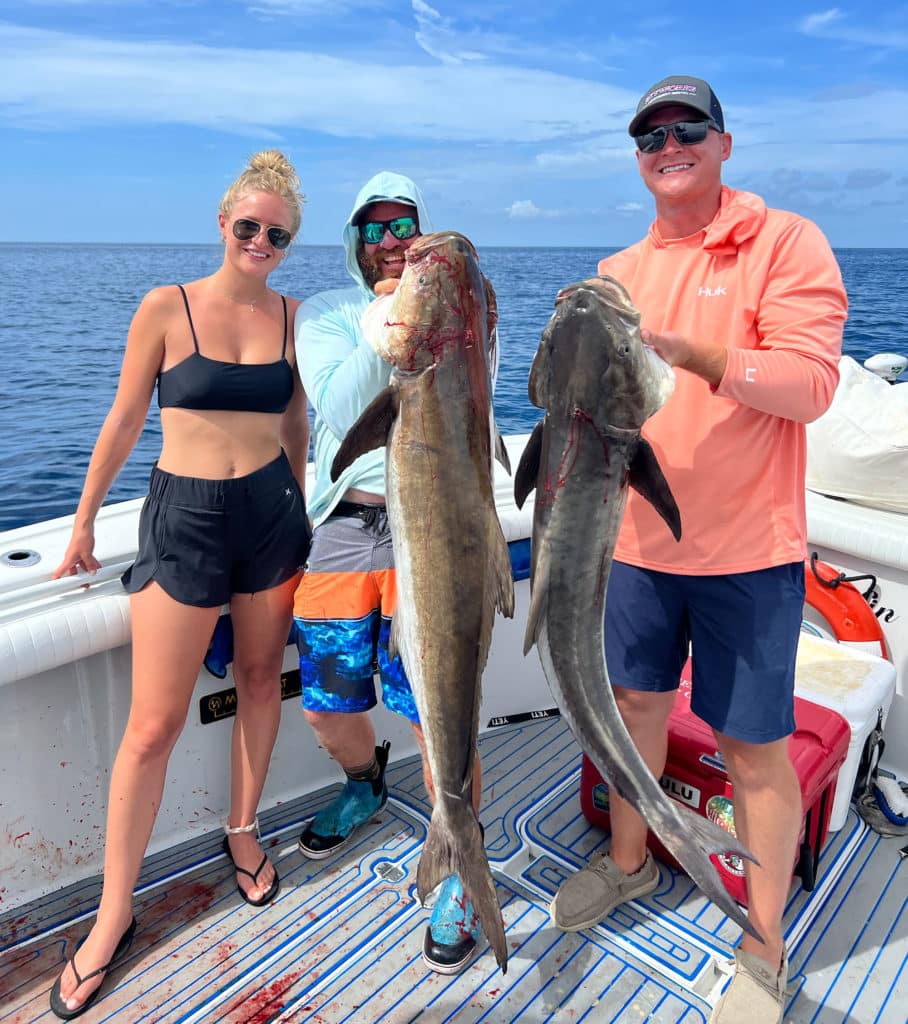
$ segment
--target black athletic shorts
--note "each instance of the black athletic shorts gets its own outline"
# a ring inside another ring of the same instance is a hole
[[[153,579],[177,602],[198,607],[215,607],[227,603],[233,593],[259,593],[285,582],[304,567],[311,541],[311,531],[302,494],[283,451],[275,460],[245,477],[217,480],[177,476],[153,467],[147,497],[140,516],[138,558],[121,578],[128,593],[136,593]]]

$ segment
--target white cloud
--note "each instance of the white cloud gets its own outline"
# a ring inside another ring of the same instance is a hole
[[[444,17],[435,9],[422,0],[411,0],[413,13],[417,22],[416,41],[429,55],[447,64],[460,64],[464,62],[484,59],[482,54],[476,50],[465,49],[459,41],[459,37],[453,27],[452,19]]]
[[[873,18],[873,28],[867,28],[868,22],[863,22],[859,25],[848,24],[846,17],[838,7],[805,17],[799,24],[799,30],[806,35],[842,42],[853,45],[884,49],[908,49],[908,34],[899,26],[885,24],[886,14]]]
[[[0,132],[24,128],[40,141],[39,130],[74,132],[95,126],[117,132],[139,127],[144,138],[173,125],[240,135],[285,146],[309,146],[313,165],[306,178],[317,181],[320,174],[347,199],[373,163],[398,165],[424,182],[446,178],[434,191],[438,196],[475,195],[512,230],[547,225],[594,204],[618,225],[638,225],[641,214],[624,200],[639,199],[648,212],[652,204],[638,175],[626,124],[639,96],[637,75],[607,76],[616,81],[635,81],[630,89],[580,77],[578,64],[564,75],[536,68],[530,52],[505,58],[500,55],[517,37],[494,36],[483,60],[445,61],[416,48],[412,28],[392,37],[410,47],[407,59],[358,47],[346,58],[321,53],[314,33],[303,33],[304,48],[245,48],[241,37],[232,35],[230,46],[91,36],[0,23]],[[892,84],[858,74],[835,76],[836,86],[813,84],[801,90],[763,84],[755,92],[743,81],[726,105],[735,148],[723,175],[729,184],[760,192],[774,205],[808,212],[822,203],[836,216],[874,200],[897,203],[905,188],[885,175],[908,164],[908,93],[903,76],[890,76]],[[408,12],[419,4],[424,26],[452,33],[440,54],[471,54],[472,34],[458,33],[440,0],[406,0]],[[814,32],[845,32],[850,21],[835,8],[814,17]],[[248,0],[269,7],[328,3],[324,0]],[[389,102],[385,83],[393,66],[393,82],[402,84],[401,102]],[[803,48],[837,49],[813,36],[800,41]],[[268,67],[267,73],[238,75],[236,68]],[[337,0],[379,7],[390,0]],[[847,137],[838,136],[829,126],[847,124]],[[483,14],[462,16],[473,26]],[[524,198],[510,201],[516,187]]]
[[[537,154],[535,164],[542,169],[553,171],[568,171],[575,169],[588,170],[595,167],[611,168],[618,164],[626,164],[634,161],[633,141],[626,135],[622,121],[616,132],[621,140],[617,146],[610,140],[596,139],[563,148],[545,150]]]
[[[87,7],[134,7],[143,3],[143,0],[20,0],[19,7],[35,7],[39,8],[52,7],[64,8]]]
[[[533,218],[541,216],[541,210],[530,200],[519,200],[512,203],[510,207],[505,210],[509,217],[522,219]]]
[[[644,206],[641,203],[630,201],[618,204],[615,209],[617,213],[636,213],[644,210]]]
[[[560,211],[540,208],[530,199],[514,201],[504,212],[512,219],[535,219],[556,217],[560,215]]]
[[[538,142],[597,132],[611,119],[621,124],[635,99],[631,91],[544,71],[484,63],[468,66],[396,66],[397,80],[418,82],[418,86],[407,90],[406,103],[390,103],[374,82],[387,79],[387,69],[359,58],[349,60],[306,51],[219,48],[183,43],[118,41],[0,24],[0,62],[5,70],[0,85],[0,119],[22,126],[71,129],[86,125],[181,124],[227,131],[307,129],[340,137],[376,137],[439,141]],[[237,67],[267,67],[268,74],[237,75]]]
[[[601,54],[607,52],[624,55],[632,44],[625,40],[612,36],[604,46],[597,40],[597,55],[578,49],[573,43],[558,39],[546,39],[542,45],[537,40],[501,32],[492,24],[491,17],[509,24],[513,19],[501,19],[501,12],[490,8],[470,10],[459,7],[458,12],[462,19],[472,16],[474,20],[470,27],[463,27],[453,18],[443,14],[424,0],[411,0],[411,7],[416,23],[415,41],[428,54],[443,63],[454,65],[503,58],[523,63],[538,62],[546,66],[567,64],[572,67],[579,65],[595,66],[603,70]]]
[[[386,6],[373,0],[255,0],[245,5],[250,12],[260,14],[295,16],[308,16],[325,15],[333,18],[358,10],[380,8]]]
[[[800,24],[800,30],[807,34],[819,34],[828,26],[842,19],[842,12],[837,8],[833,8],[828,10],[807,16],[803,18]]]

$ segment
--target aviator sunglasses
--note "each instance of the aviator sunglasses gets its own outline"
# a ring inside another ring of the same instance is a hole
[[[417,220],[411,216],[405,216],[386,221],[370,221],[359,225],[359,231],[362,241],[368,244],[378,244],[382,242],[386,231],[390,231],[393,237],[399,240],[406,240],[415,236],[418,232]]]
[[[263,230],[263,226],[255,220],[244,218],[239,218],[234,222],[232,230],[235,237],[240,240],[249,240],[255,237]],[[274,226],[267,228],[267,236],[270,243],[276,250],[284,250],[291,244],[292,236],[289,230]]]
[[[664,147],[670,131],[679,145],[697,145],[704,141],[710,128],[720,132],[718,124],[714,120],[684,121],[657,127],[634,137],[638,149],[645,154],[651,154],[659,151]]]

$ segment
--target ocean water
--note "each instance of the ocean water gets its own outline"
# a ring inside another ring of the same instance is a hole
[[[145,292],[153,286],[198,278],[218,268],[221,246],[0,244],[0,531],[74,512],[94,441],[114,397],[125,338],[132,315]],[[483,270],[493,283],[498,295],[502,352],[495,399],[496,417],[503,434],[530,430],[538,417],[525,391],[530,364],[559,287],[594,274],[598,259],[614,250],[578,248],[487,248],[479,251]],[[878,351],[908,351],[904,328],[903,286],[908,274],[908,249],[845,249],[836,251],[849,296],[850,310],[843,350],[859,361]],[[303,299],[319,290],[348,284],[341,247],[301,246],[269,280],[276,289]],[[160,450],[160,425],[154,400],[142,436],[108,496],[107,502],[143,496],[152,463]]]

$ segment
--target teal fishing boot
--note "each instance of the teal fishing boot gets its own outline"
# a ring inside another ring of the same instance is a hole
[[[474,957],[481,930],[478,918],[471,902],[466,896],[460,881],[456,875],[452,875],[442,883],[424,938],[423,959],[432,970],[442,974],[452,975],[461,972]]]
[[[320,810],[304,829],[298,840],[298,847],[305,856],[315,860],[327,858],[345,846],[356,829],[368,821],[387,801],[387,788],[385,782],[385,771],[389,755],[390,743],[386,741],[382,746],[375,748],[375,760],[379,769],[375,778],[352,777],[348,775],[343,788],[332,803]]]

